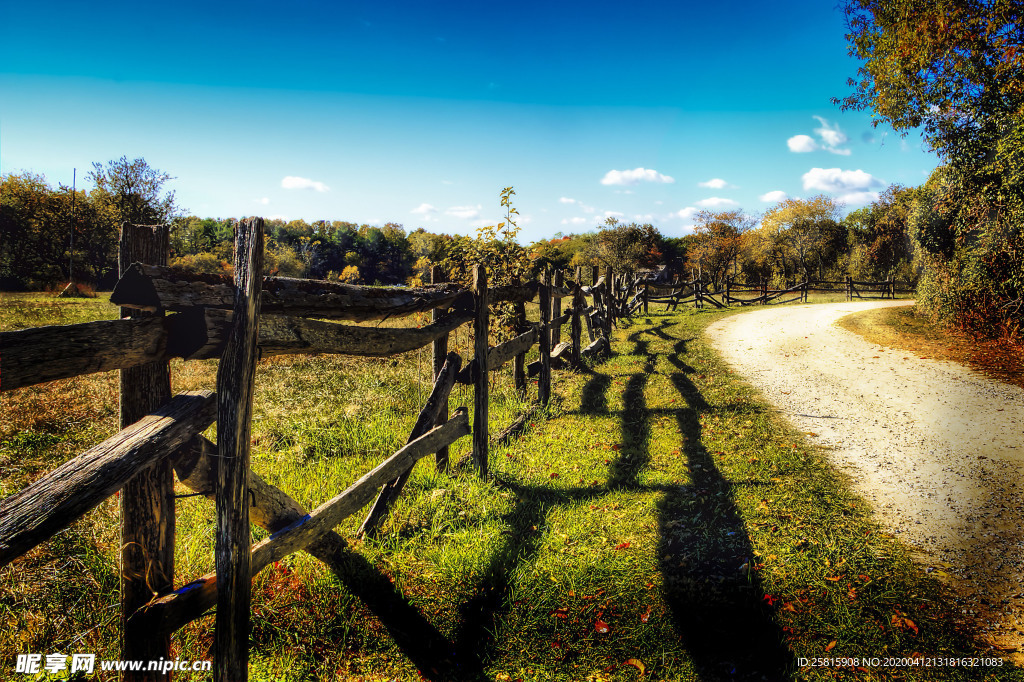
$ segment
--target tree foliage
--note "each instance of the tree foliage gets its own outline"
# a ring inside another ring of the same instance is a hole
[[[698,268],[701,274],[709,277],[716,285],[721,283],[729,273],[730,266],[738,266],[737,261],[741,253],[743,241],[742,235],[756,224],[755,219],[738,210],[723,212],[702,211],[696,214],[694,237],[688,251],[690,268]]]
[[[921,126],[926,139],[945,161],[915,200],[909,217],[925,270],[918,305],[939,318],[976,331],[1020,337],[1024,305],[1024,260],[1021,255],[1021,226],[1024,221],[1024,6],[1017,0],[845,0],[851,54],[864,62],[851,82],[854,92],[841,101],[845,109],[872,109],[878,118],[902,132]]]
[[[177,211],[174,191],[164,193],[164,185],[173,178],[168,174],[151,167],[142,157],[130,161],[123,156],[106,164],[93,163],[93,169],[86,177],[94,183],[98,199],[105,200],[113,208],[118,224],[125,222],[136,224],[165,224]]]
[[[662,259],[661,246],[662,235],[651,224],[623,223],[612,217],[605,220],[605,226],[589,239],[583,252],[583,258],[595,265],[610,267],[617,273],[633,272],[660,264]]]
[[[839,223],[840,204],[824,194],[806,199],[785,199],[767,212],[763,217],[760,236],[764,257],[779,264],[787,278],[790,273],[801,276],[806,279],[824,279],[830,267],[846,249],[846,232]]]

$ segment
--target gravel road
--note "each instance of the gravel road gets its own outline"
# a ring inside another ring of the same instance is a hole
[[[725,318],[711,325],[706,332],[719,352],[801,431],[816,434],[808,439],[825,447],[835,466],[849,475],[853,486],[874,506],[880,524],[912,547],[923,568],[952,583],[963,597],[962,611],[980,622],[983,637],[998,646],[1019,648],[1011,657],[1019,661],[1024,644],[1024,501],[1021,471],[1024,466],[1024,389],[994,381],[959,364],[920,358],[910,353],[880,346],[834,325],[840,317],[870,308],[912,304],[912,300],[838,303],[759,309]]]

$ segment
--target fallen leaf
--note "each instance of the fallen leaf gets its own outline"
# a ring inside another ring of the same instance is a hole
[[[623,666],[632,666],[636,668],[641,676],[645,675],[646,670],[645,666],[639,659],[631,658],[626,660],[623,664]]]
[[[836,582],[842,579],[840,576],[827,576],[826,575],[825,580],[832,582]]]
[[[647,609],[640,617],[640,621],[643,623],[648,623],[650,616],[651,612],[651,608],[649,605]]]
[[[608,633],[610,629],[608,624],[599,618],[595,621],[594,626],[595,631],[603,634]]]
[[[561,475],[557,472],[552,472],[549,476],[551,479],[555,479],[559,477]]]
[[[825,647],[825,651],[828,652],[832,650],[836,645],[837,644],[837,640],[833,640]]]
[[[621,550],[630,547],[631,543],[627,541],[621,543],[614,548],[616,550]]]

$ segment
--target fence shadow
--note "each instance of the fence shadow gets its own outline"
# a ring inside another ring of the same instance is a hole
[[[661,542],[658,551],[665,587],[664,597],[672,612],[675,629],[690,652],[703,679],[781,679],[795,664],[785,643],[781,628],[776,624],[754,570],[753,549],[743,521],[733,501],[733,486],[718,469],[712,456],[703,445],[700,415],[714,411],[688,376],[695,371],[679,357],[685,352],[688,340],[678,340],[667,358],[676,369],[668,378],[686,405],[673,411],[682,439],[681,451],[688,461],[692,484],[668,491],[658,503]]]

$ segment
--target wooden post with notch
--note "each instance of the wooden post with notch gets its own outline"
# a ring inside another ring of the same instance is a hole
[[[540,321],[539,352],[541,364],[538,387],[538,398],[541,405],[548,405],[550,398],[550,387],[551,371],[550,366],[551,336],[550,332],[551,308],[551,270],[546,266],[543,272],[543,280],[539,292]]]
[[[477,365],[477,371],[475,379],[473,428],[472,438],[473,442],[472,458],[480,476],[485,477],[488,471],[488,426],[489,370],[487,360],[489,345],[489,319],[486,266],[479,264],[473,268],[473,291],[476,313],[474,324],[474,358]]]
[[[131,479],[120,493],[121,523],[121,610],[122,660],[157,660],[170,657],[170,636],[156,637],[124,627],[128,617],[153,597],[173,590],[175,525],[174,476],[169,457]],[[170,401],[171,392],[169,365],[167,361],[159,361],[120,370],[120,428],[124,429]],[[169,252],[169,225],[146,226],[124,223],[121,230],[119,250],[119,271],[123,272],[134,262],[163,266],[167,264]],[[169,680],[169,676],[153,671],[125,671],[123,679],[129,681]],[[120,308],[121,317],[140,318],[163,314]]]
[[[252,402],[258,353],[257,347],[263,263],[264,224],[262,218],[250,218],[236,224],[234,263],[235,293],[231,332],[217,371],[217,395],[218,401],[217,444],[218,448],[217,527],[215,558],[218,592],[214,641],[215,646],[214,679],[218,682],[240,682],[248,679],[248,668],[251,585],[251,540],[248,491]]]
[[[432,342],[432,366],[434,382],[436,381],[446,360],[448,349],[448,334],[445,335]],[[449,464],[449,449],[446,445],[435,454],[435,462],[437,470],[441,472],[447,471]],[[440,284],[446,280],[439,265],[432,265],[430,272],[430,284],[435,285]],[[438,414],[435,426],[443,425],[447,421],[448,411],[448,401],[446,396],[445,402]],[[442,309],[434,308],[431,314],[431,321],[436,322],[441,318],[443,313]]]

